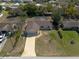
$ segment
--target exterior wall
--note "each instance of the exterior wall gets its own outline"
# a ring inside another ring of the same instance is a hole
[[[37,32],[27,32],[27,35],[30,35],[28,36],[33,35],[37,35]]]
[[[47,26],[49,25],[45,26],[41,25],[43,26],[40,26],[40,29],[43,30],[48,30],[52,29],[52,26]]]
[[[30,31],[26,31],[28,32],[25,32],[27,36],[35,36],[39,34],[39,31],[34,32]]]
[[[70,21],[72,22],[66,21],[62,23],[64,24],[63,25],[65,29],[69,29],[78,27],[79,29],[79,22],[77,21],[78,22],[74,21]]]

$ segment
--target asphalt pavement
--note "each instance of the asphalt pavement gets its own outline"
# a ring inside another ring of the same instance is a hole
[[[7,38],[5,38],[0,44],[0,53],[3,48],[7,40]]]

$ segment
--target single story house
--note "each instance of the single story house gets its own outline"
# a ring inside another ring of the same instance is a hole
[[[44,16],[52,16],[52,12],[46,12],[45,11]]]
[[[26,22],[24,28],[23,27],[24,33],[25,31],[27,35],[34,35],[39,34],[39,30],[51,30],[52,28],[53,27],[51,22],[47,20],[30,20]]]
[[[10,2],[12,0],[0,0],[3,2]]]
[[[22,2],[24,2],[29,3],[34,1],[32,0],[22,0]]]
[[[5,23],[0,23],[0,32],[3,31],[11,31],[12,29],[10,25]]]
[[[0,23],[0,33],[1,31],[12,32],[17,31],[18,27],[18,24],[5,23]]]
[[[79,29],[79,21],[63,21],[63,28],[66,29],[75,29],[75,28]]]
[[[27,36],[27,33],[29,37],[30,36],[37,35],[39,32],[39,25],[37,23],[33,22],[29,21],[31,22],[27,22],[24,27],[23,30],[24,30],[24,34],[26,34]]]
[[[10,0],[13,2],[18,3],[16,2],[20,3],[22,1],[20,0]]]

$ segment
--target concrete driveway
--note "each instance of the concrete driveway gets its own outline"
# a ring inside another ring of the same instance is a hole
[[[35,37],[27,37],[26,40],[26,42],[23,54],[21,55],[24,56],[36,56],[35,51]]]
[[[24,51],[22,54],[22,57],[29,56],[36,56],[35,49],[35,38],[40,37],[42,35],[40,31],[40,34],[38,36],[28,37],[26,38],[26,42],[25,46]]]

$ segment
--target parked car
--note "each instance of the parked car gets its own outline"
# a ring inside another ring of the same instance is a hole
[[[13,33],[8,31],[1,31],[3,35],[4,33],[6,37],[10,37]]]
[[[0,17],[4,16],[2,15],[4,14],[0,14]]]

